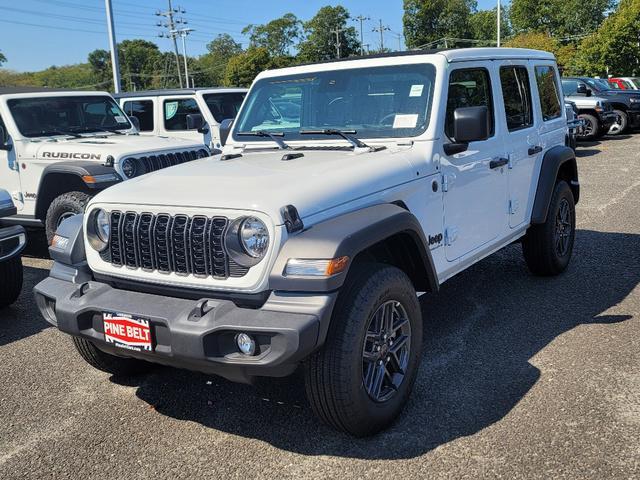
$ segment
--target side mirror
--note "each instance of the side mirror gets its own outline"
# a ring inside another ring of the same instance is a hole
[[[455,142],[443,145],[446,154],[451,155],[466,151],[469,143],[488,139],[490,135],[490,125],[489,112],[487,106],[469,107],[457,108],[454,112],[454,134]]]
[[[585,84],[582,83],[577,86],[576,94],[582,95],[589,96],[591,91],[589,90]]]
[[[140,131],[140,120],[135,116],[129,116],[129,119],[130,121],[137,131]]]
[[[6,131],[4,127],[0,125],[0,150],[9,151],[13,150],[12,149],[12,145],[8,143],[9,139]]]
[[[226,119],[221,122],[219,126],[220,139],[220,143],[223,147],[226,143],[230,133],[233,125],[234,119]]]
[[[187,130],[196,130],[200,133],[205,134],[209,132],[208,128],[205,128],[205,124],[203,116],[200,114],[188,114],[186,117],[187,126]]]

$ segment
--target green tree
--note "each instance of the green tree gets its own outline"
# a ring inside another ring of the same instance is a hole
[[[497,37],[497,8],[490,10],[483,10],[471,13],[469,20],[469,25],[472,38],[481,41],[486,40],[486,43],[478,43],[477,46],[490,46],[494,45]],[[511,29],[509,19],[509,10],[505,7],[501,7],[501,39],[511,37]]]
[[[571,44],[565,46],[555,38],[547,33],[533,31],[528,33],[522,33],[506,41],[504,45],[508,47],[519,48],[527,48],[541,50],[550,52],[554,54],[560,67],[567,67],[571,65],[576,52],[575,46]]]
[[[111,70],[111,66],[110,53],[107,51],[100,48],[89,53],[88,58],[88,62],[98,82],[104,85],[104,89],[112,89],[113,85],[110,72]]]
[[[123,79],[123,88],[127,90],[138,90],[151,88],[156,85],[160,80],[163,64],[163,56],[155,43],[139,39],[125,40],[118,45],[119,58],[121,74]]]
[[[532,31],[544,31],[554,35],[564,37],[589,33],[597,29],[611,9],[618,2],[614,0],[512,0],[510,10],[511,21],[515,32],[520,33]]]
[[[302,62],[315,62],[337,58],[336,37],[336,30],[339,29],[340,49],[340,57],[345,58],[357,54],[360,48],[360,44],[356,30],[353,26],[348,26],[350,18],[349,12],[342,6],[326,6],[321,8],[313,18],[303,24],[305,39],[298,46],[298,59]]]
[[[208,52],[194,61],[194,76],[197,85],[204,86],[221,86],[224,82],[225,72],[229,59],[243,52],[241,44],[237,42],[228,34],[220,34],[207,45]]]
[[[249,87],[257,75],[264,70],[268,69],[271,61],[271,58],[266,48],[260,47],[251,47],[244,52],[231,58],[226,67],[224,82],[226,86]]]
[[[405,40],[408,48],[418,48],[445,38],[469,38],[471,34],[470,18],[472,13],[476,11],[477,4],[476,0],[404,0],[404,14],[403,19]]]
[[[289,56],[291,49],[302,34],[302,23],[293,13],[287,13],[282,17],[271,21],[266,24],[260,25],[249,25],[243,29],[242,33],[250,36],[250,46],[265,48],[272,57]]]
[[[5,55],[0,51],[0,66],[4,63],[6,63],[7,59]]]
[[[622,76],[635,76],[640,74],[640,47],[637,40],[640,29],[640,0],[622,0],[616,11],[609,16],[595,33],[585,38],[581,43],[572,66],[572,72],[592,76],[598,75],[603,76],[610,74]]]

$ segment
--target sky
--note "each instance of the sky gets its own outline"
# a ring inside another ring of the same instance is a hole
[[[9,60],[2,67],[18,71],[40,70],[53,65],[64,65],[85,62],[90,51],[100,48],[108,49],[104,0],[0,0],[0,49]],[[187,49],[190,56],[206,53],[206,43],[219,34],[227,32],[246,47],[249,39],[240,32],[247,24],[263,24],[290,11],[303,20],[308,20],[323,6],[341,4],[350,11],[352,18],[361,15],[372,19],[364,24],[365,43],[374,48],[379,48],[379,34],[371,31],[380,18],[390,30],[385,32],[385,43],[396,48],[402,31],[403,0],[343,0],[339,2],[318,0],[173,0],[174,8],[181,7],[186,11],[181,15],[195,31],[188,39]],[[155,25],[160,19],[154,12],[167,9],[167,0],[112,0],[117,40],[141,38],[156,42],[163,51],[171,48],[170,40],[158,37],[161,28]],[[479,8],[492,8],[496,2],[492,0],[478,0]]]

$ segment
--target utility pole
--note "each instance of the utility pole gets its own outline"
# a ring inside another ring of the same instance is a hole
[[[338,26],[337,25],[336,30],[331,31],[331,33],[335,33],[336,37],[336,42],[337,58],[340,59],[341,57],[341,42],[340,35],[343,30]]]
[[[121,89],[121,84],[118,55],[113,16],[111,0],[105,0],[105,4],[108,28],[109,40],[110,47],[114,86],[114,93],[119,94]]]
[[[365,21],[368,21],[372,19],[370,17],[366,17],[362,15],[358,15],[360,16],[354,18],[353,20],[355,21],[359,21],[360,25],[360,44],[361,56],[364,56],[364,43],[363,26]]]
[[[501,47],[501,0],[497,0],[497,48]]]
[[[171,38],[173,43],[176,62],[176,65],[180,87],[183,88],[183,83],[180,64],[177,41],[177,36],[174,32],[177,30],[176,25],[182,23],[186,23],[183,19],[178,20],[174,19],[174,14],[179,13],[186,13],[184,9],[180,8],[175,10],[172,5],[172,1],[168,0],[168,11],[164,12],[160,11],[156,12],[156,16],[162,16],[167,18],[167,23],[163,24],[159,21],[157,25],[166,27],[169,32],[168,34],[162,33],[158,37],[165,38]]]
[[[380,34],[380,47],[381,53],[384,53],[384,32],[386,31],[390,31],[390,29],[388,26],[384,26],[383,23],[382,19],[379,19],[379,27],[375,27],[372,31],[375,32],[379,32]]]
[[[171,32],[173,35],[177,35],[182,38],[183,50],[184,65],[185,75],[185,82],[186,88],[190,88],[190,82],[188,68],[187,54],[186,41],[186,37],[195,29],[189,28],[184,28],[179,30],[175,30]]]
[[[402,41],[403,35],[401,34],[394,34],[398,41],[398,52],[401,52],[402,50]]]

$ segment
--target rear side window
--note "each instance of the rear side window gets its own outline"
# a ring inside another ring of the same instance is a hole
[[[543,120],[547,121],[561,117],[561,106],[559,90],[557,84],[555,70],[552,66],[536,66],[535,73],[540,98]]]
[[[128,116],[134,116],[139,120],[140,126],[140,131],[144,132],[153,131],[154,127],[153,100],[140,100],[138,101],[128,101],[124,102],[123,109]]]
[[[172,99],[164,101],[164,119],[165,129],[169,131],[182,131],[187,130],[187,125],[186,116],[192,114],[201,114],[200,110],[195,100],[190,98],[186,98],[184,99]]]
[[[203,96],[206,103],[210,111],[216,122],[221,123],[223,120],[235,118],[238,112],[246,94],[243,92],[234,92],[232,93],[225,93],[207,94]]]
[[[450,75],[446,117],[445,122],[445,133],[450,139],[454,139],[454,112],[458,108],[481,106],[487,106],[490,118],[490,134],[494,135],[494,113],[489,72],[485,69],[481,68],[463,69],[454,70]]]
[[[509,66],[500,68],[500,75],[508,130],[511,131],[522,129],[533,125],[533,118],[530,83],[527,68],[523,66]]]
[[[575,95],[577,94],[577,90],[579,83],[578,81],[574,80],[562,80],[562,86],[564,95],[570,96]]]

